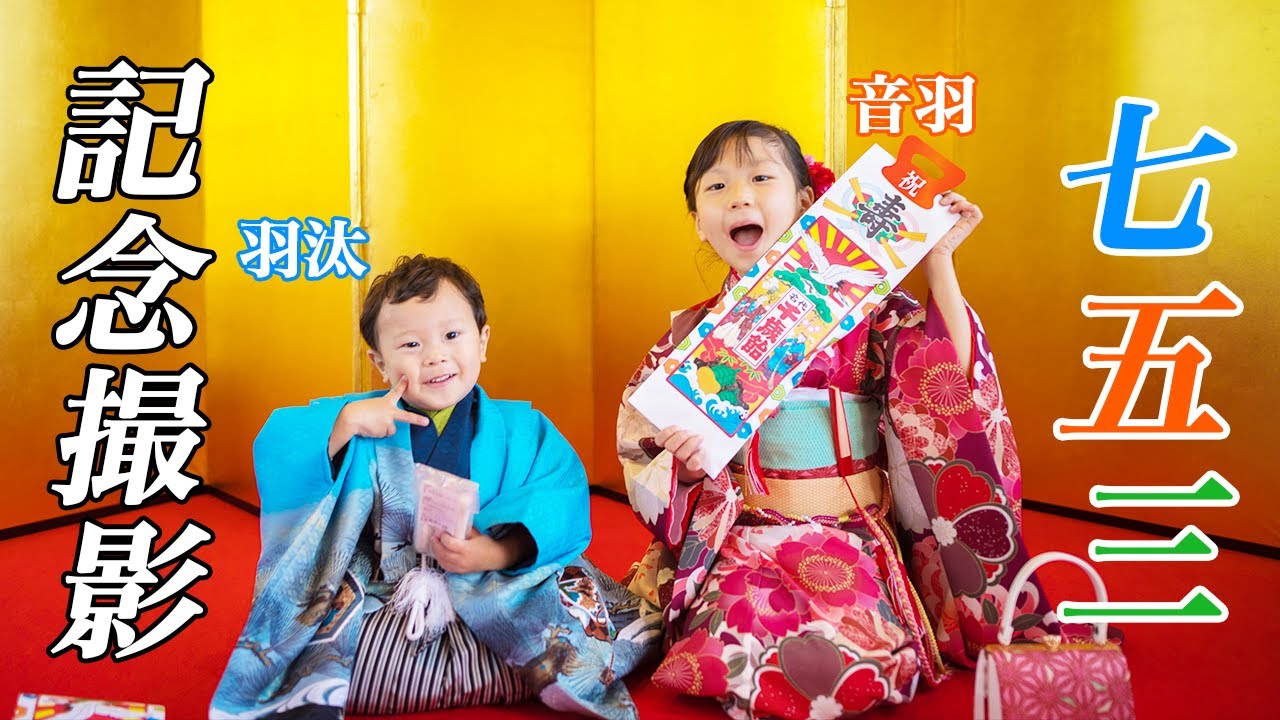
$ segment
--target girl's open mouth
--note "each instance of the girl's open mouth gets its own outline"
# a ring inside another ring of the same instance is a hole
[[[450,374],[431,379],[428,382],[428,384],[433,385],[438,385],[443,384],[453,379],[457,374]]]
[[[730,236],[734,243],[743,247],[750,247],[755,245],[762,239],[763,233],[763,227],[757,224],[748,224],[730,230]]]

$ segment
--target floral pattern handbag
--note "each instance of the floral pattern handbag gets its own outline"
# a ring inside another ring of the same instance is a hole
[[[1049,636],[1034,642],[1012,644],[1014,602],[1004,607],[998,633],[998,642],[986,645],[977,662],[974,701],[974,720],[1072,720],[1079,718],[1110,720],[1131,720],[1135,717],[1129,670],[1125,657],[1118,644],[1107,641],[1107,623],[1095,625],[1092,642],[1062,642],[1060,636]],[[1049,552],[1038,555],[1027,562],[1015,577],[1009,589],[1009,596],[1016,599],[1033,571],[1048,562],[1067,561],[1084,569],[1090,577],[1099,603],[1108,601],[1101,577],[1093,567],[1079,558],[1062,552]]]

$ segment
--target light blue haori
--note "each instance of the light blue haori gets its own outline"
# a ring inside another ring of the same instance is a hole
[[[383,439],[353,437],[335,474],[328,453],[328,439],[344,404],[384,394],[376,392],[323,399],[273,412],[254,443],[254,463],[261,501],[261,550],[251,612],[211,704],[212,718],[257,718],[308,706],[325,706],[334,718],[342,716],[363,617],[387,600],[397,580],[420,563],[412,542],[416,496],[409,425],[398,422],[396,435]],[[591,539],[586,473],[574,450],[547,418],[526,402],[492,400],[477,386],[474,431],[469,454],[471,478],[479,484],[480,509],[473,524],[485,534],[518,523],[528,530],[538,548],[532,561],[511,570],[448,576],[451,600],[458,615],[481,640],[508,663],[533,671],[532,685],[544,702],[557,709],[608,718],[634,718],[637,713],[621,678],[659,646],[661,621],[659,611],[605,578],[581,556]]]

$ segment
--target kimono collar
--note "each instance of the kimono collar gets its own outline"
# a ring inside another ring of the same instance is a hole
[[[405,402],[405,408],[410,412],[427,417],[431,420],[437,434],[442,434],[444,429],[453,413],[454,409],[463,402],[461,401],[454,405],[443,409],[432,411],[421,410]],[[466,397],[470,398],[470,394]]]
[[[471,407],[475,402],[478,395],[478,385],[452,406],[433,411],[420,409],[406,402],[401,403],[405,410],[430,418],[438,436],[444,433],[444,429],[455,411],[460,408],[463,413],[470,412]]]
[[[730,268],[725,280],[724,281],[720,293],[722,296],[728,293],[732,287],[738,283],[743,276],[735,270],[737,269]]]

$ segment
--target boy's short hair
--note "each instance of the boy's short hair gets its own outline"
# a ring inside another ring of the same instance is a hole
[[[482,328],[488,323],[483,297],[478,283],[468,271],[448,258],[430,257],[420,254],[412,257],[400,256],[392,270],[374,279],[365,297],[360,318],[360,332],[371,349],[377,350],[376,322],[383,303],[400,303],[415,298],[430,300],[434,298],[442,281],[449,283],[462,294],[472,308],[477,328]]]

